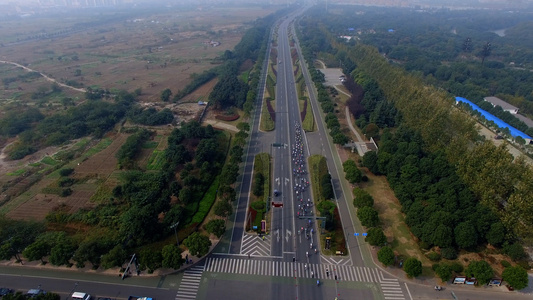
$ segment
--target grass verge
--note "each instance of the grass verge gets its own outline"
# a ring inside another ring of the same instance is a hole
[[[261,116],[260,129],[260,130],[265,131],[270,131],[274,130],[275,126],[275,124],[271,117],[267,107],[266,100],[263,101]]]

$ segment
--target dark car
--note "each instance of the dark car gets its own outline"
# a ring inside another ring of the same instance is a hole
[[[30,289],[26,294],[27,297],[29,298],[33,298],[37,296],[37,295],[46,294],[46,291],[39,289]]]
[[[0,297],[2,297],[9,294],[13,294],[14,292],[14,290],[7,288],[0,288]]]
[[[276,197],[280,195],[280,193],[276,188],[274,191],[274,196],[276,196]]]

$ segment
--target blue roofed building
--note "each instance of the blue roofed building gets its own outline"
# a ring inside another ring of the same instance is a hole
[[[495,123],[500,129],[508,128],[511,135],[515,138],[519,136],[523,138],[527,144],[531,144],[533,142],[533,138],[527,135],[521,131],[508,124],[490,113],[482,109],[477,105],[463,97],[456,97],[456,104],[460,102],[465,103],[472,107],[472,109],[478,112],[486,119]]]

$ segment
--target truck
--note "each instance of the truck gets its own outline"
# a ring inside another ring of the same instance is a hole
[[[131,296],[130,296],[129,295],[128,300],[155,300],[154,298],[148,297]]]

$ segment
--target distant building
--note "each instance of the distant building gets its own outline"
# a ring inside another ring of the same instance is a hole
[[[496,97],[491,97],[493,96],[489,97],[485,97],[484,100],[490,103],[495,107],[495,106],[499,106],[505,111],[507,111],[512,114],[517,114],[519,109],[516,107]]]

